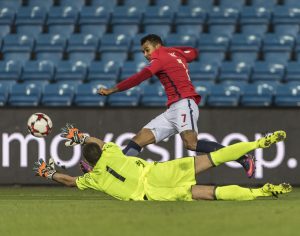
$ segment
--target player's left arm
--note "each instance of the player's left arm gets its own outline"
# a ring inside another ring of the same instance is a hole
[[[77,177],[73,177],[68,175],[56,172],[53,176],[52,180],[53,180],[66,186],[71,187],[76,187],[77,185],[76,186],[76,181]]]
[[[172,47],[180,51],[182,56],[185,58],[188,63],[193,61],[197,59],[199,55],[199,53],[197,49],[192,47],[184,46],[177,46],[179,47],[175,46],[177,47]]]

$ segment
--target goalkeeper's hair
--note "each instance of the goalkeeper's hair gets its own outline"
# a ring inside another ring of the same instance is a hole
[[[145,42],[149,41],[151,44],[155,45],[159,44],[163,45],[163,41],[162,40],[158,35],[153,34],[149,34],[145,36],[140,40],[142,46]]]
[[[90,164],[94,166],[97,162],[102,154],[102,151],[98,144],[94,143],[88,143],[83,146],[83,155],[84,157],[89,163]]]

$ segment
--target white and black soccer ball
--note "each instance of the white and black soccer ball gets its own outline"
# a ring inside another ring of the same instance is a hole
[[[50,117],[43,113],[33,113],[29,118],[27,124],[28,130],[33,136],[38,137],[44,137],[48,135],[51,132],[53,125],[51,120]]]

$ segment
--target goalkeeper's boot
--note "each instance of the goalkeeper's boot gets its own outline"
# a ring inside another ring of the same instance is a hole
[[[292,191],[292,186],[290,184],[284,183],[277,185],[275,185],[268,183],[261,188],[262,193],[266,196],[273,196],[277,198],[279,194],[284,194],[288,193]]]
[[[271,146],[273,144],[282,141],[286,138],[286,134],[285,131],[274,131],[276,132],[266,134],[265,136],[257,140],[258,146],[258,148],[267,148]]]
[[[245,157],[244,157],[237,161],[243,166],[243,167],[245,171],[248,178],[252,178],[255,172],[255,159],[253,155],[251,154],[246,154]]]

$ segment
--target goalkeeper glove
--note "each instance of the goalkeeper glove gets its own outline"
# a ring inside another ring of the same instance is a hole
[[[89,164],[84,161],[81,160],[80,163],[80,168],[81,170],[84,174],[87,173],[91,172],[93,169]]]
[[[65,146],[74,146],[78,144],[84,144],[86,138],[89,137],[88,135],[83,133],[77,128],[75,128],[73,124],[67,123],[66,126],[61,129],[61,134],[60,136],[67,139],[66,143],[65,141]]]
[[[49,179],[53,179],[53,176],[56,172],[56,170],[51,166],[47,164],[46,163],[43,159],[38,159],[40,160],[34,163],[33,171],[34,171],[36,176],[40,176]]]

